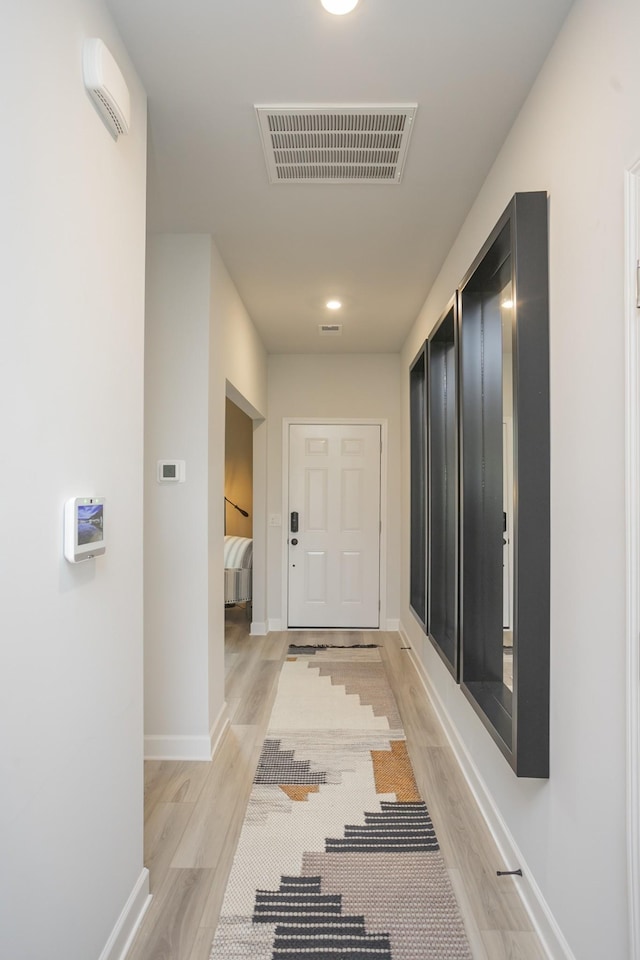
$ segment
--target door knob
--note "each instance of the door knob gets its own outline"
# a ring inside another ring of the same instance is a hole
[[[293,546],[294,546],[298,544],[298,539],[296,538],[294,538],[290,541]]]

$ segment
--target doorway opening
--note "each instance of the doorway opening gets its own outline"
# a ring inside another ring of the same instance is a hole
[[[226,386],[224,488],[224,499],[220,506],[224,511],[224,599],[226,615],[245,618],[251,625],[251,633],[265,634],[265,564],[264,559],[265,539],[263,499],[266,486],[266,420],[228,380]]]
[[[253,420],[227,396],[225,410],[225,470],[224,493],[224,595],[226,619],[239,608],[243,609],[247,619],[251,621],[253,565]]]

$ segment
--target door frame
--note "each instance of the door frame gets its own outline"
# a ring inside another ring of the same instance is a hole
[[[387,478],[388,468],[387,458],[388,444],[388,422],[386,418],[328,418],[299,417],[295,418],[283,418],[282,451],[282,537],[281,550],[282,588],[281,603],[283,631],[296,630],[288,627],[288,551],[289,459],[289,425],[301,424],[338,426],[339,425],[369,425],[380,426],[381,435],[380,482],[380,515],[381,527],[379,545],[380,610],[379,615],[379,630],[390,629],[387,622],[387,558],[388,482]]]
[[[625,208],[626,212],[625,265],[626,439],[626,492],[627,540],[626,544],[627,632],[627,793],[628,877],[631,959],[640,960],[640,505],[640,332],[640,312],[637,305],[638,289],[638,262],[640,258],[640,158],[625,174]]]

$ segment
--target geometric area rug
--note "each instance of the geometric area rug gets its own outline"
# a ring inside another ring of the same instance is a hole
[[[377,647],[293,647],[283,665],[276,696],[211,951],[211,960],[471,960],[471,952],[427,807],[416,786],[398,710]]]

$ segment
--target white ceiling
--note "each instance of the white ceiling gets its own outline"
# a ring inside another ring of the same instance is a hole
[[[107,0],[149,96],[149,230],[210,233],[269,352],[394,352],[399,349],[572,3],[566,0],[364,0],[346,17],[331,17],[316,0]],[[411,103],[419,103],[402,184],[269,184],[254,104]],[[318,323],[342,322],[342,337],[319,337]],[[323,307],[331,296],[344,302],[338,316]]]

